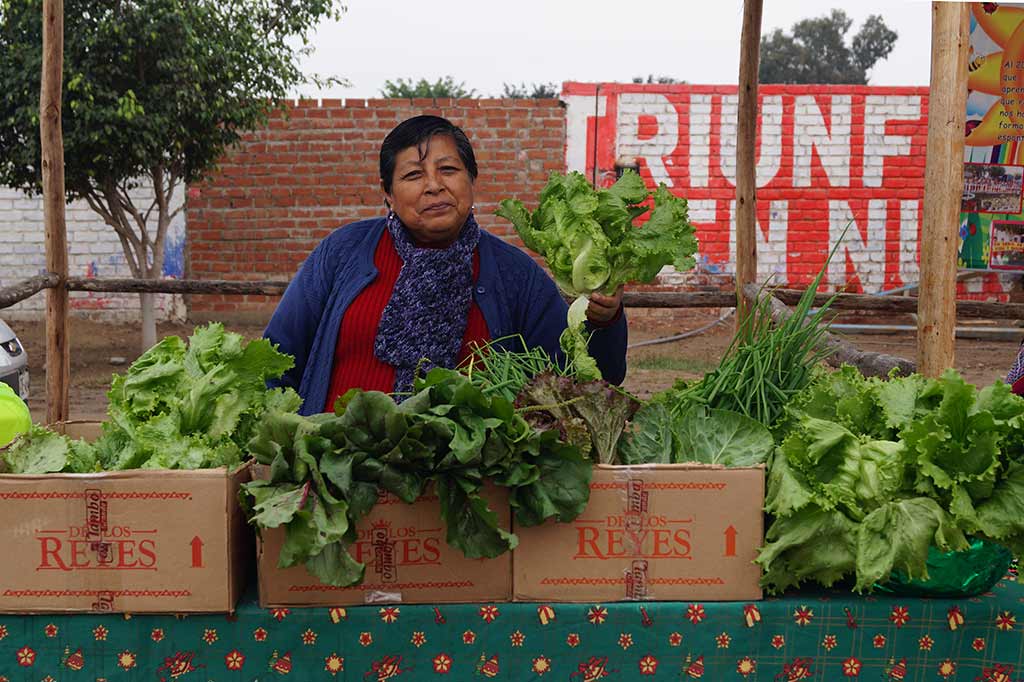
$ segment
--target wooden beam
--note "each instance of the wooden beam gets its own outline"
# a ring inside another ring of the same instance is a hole
[[[837,310],[842,310],[902,314],[918,313],[919,302],[917,297],[867,295],[854,294],[838,294],[830,307]],[[956,301],[955,314],[957,318],[1015,320],[1024,320],[1024,304],[978,301]],[[788,305],[795,305],[803,293],[801,290],[777,289],[770,292]],[[816,294],[814,300],[816,306],[824,305],[833,295],[829,294]]]
[[[969,43],[969,7],[968,3],[932,2],[932,48],[923,219],[920,242],[921,255],[918,317],[918,365],[923,375],[936,377],[955,363],[956,279],[959,217],[963,183],[962,179],[966,99],[967,62]]]
[[[178,280],[104,279],[73,277],[67,279],[67,289],[71,291],[80,291],[114,293],[151,293],[237,295],[256,295],[279,296],[283,294],[289,282],[253,282],[226,280]]]
[[[62,98],[63,36],[63,0],[43,0],[43,52],[40,97],[40,115],[41,165],[47,270],[58,277],[58,286],[46,289],[46,376],[47,422],[51,424],[69,420],[69,389],[70,385],[68,335],[68,292],[62,284],[67,279],[68,267],[65,217],[64,159],[61,116]]]
[[[758,111],[758,83],[759,57],[762,11],[762,0],[744,0],[743,19],[740,48],[736,168],[736,281],[738,305],[736,323],[738,329],[749,313],[750,307],[743,294],[746,285],[755,283],[757,276],[756,205],[756,146]]]
[[[0,289],[0,309],[4,309],[30,297],[43,290],[51,288],[59,284],[59,279],[55,274],[49,273],[44,275],[39,275]]]

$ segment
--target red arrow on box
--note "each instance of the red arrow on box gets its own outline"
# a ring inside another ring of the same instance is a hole
[[[203,543],[199,537],[195,536],[191,541],[192,557],[192,568],[199,568],[203,567],[202,556],[202,551]]]
[[[733,525],[731,525],[724,531],[725,537],[725,551],[724,556],[736,556],[736,539],[737,531]]]

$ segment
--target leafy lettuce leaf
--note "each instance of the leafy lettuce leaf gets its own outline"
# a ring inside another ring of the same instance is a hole
[[[764,569],[761,584],[771,592],[781,592],[810,579],[828,587],[855,571],[857,556],[857,523],[839,511],[824,509],[815,504],[808,504],[791,515],[776,518],[766,533],[766,544],[755,561]]]
[[[612,463],[616,455],[616,449],[627,422],[639,408],[640,402],[626,392],[603,381],[584,381],[556,375],[549,371],[537,375],[522,388],[516,402],[519,407],[528,409],[530,420],[536,422],[538,415],[544,415],[546,423],[559,427],[565,439],[576,442],[571,436],[573,425],[580,424],[585,427],[589,447],[581,448],[591,451],[593,459],[599,463]]]
[[[856,590],[861,591],[868,589],[877,582],[887,579],[894,569],[899,569],[912,579],[928,579],[926,564],[929,547],[933,545],[944,551],[960,551],[968,548],[968,542],[950,514],[943,510],[935,500],[925,497],[890,501],[867,515],[857,529]]]
[[[588,294],[597,291],[611,293],[627,282],[651,282],[664,266],[672,265],[679,271],[691,269],[698,248],[694,226],[689,222],[687,200],[674,196],[663,183],[651,195],[637,173],[628,170],[608,189],[594,189],[583,175],[577,172],[562,174],[553,173],[540,195],[538,208],[531,213],[519,200],[504,199],[495,214],[509,220],[527,247],[544,257],[557,284],[568,295],[576,298],[569,311],[566,331],[560,339],[561,347],[576,364],[575,370],[583,380],[601,378],[593,361],[589,362],[583,325]],[[643,227],[634,227],[634,220],[650,212]]]
[[[73,451],[72,441],[65,436],[51,431],[35,424],[29,431],[18,438],[9,446],[1,451],[7,473],[18,474],[43,474],[63,471]],[[81,452],[87,452],[88,444],[80,443]]]
[[[780,591],[806,577],[828,585],[840,575],[854,576],[857,590],[868,590],[896,570],[914,579],[925,578],[929,547],[945,552],[966,549],[971,536],[998,541],[1017,553],[1024,551],[1024,466],[1018,459],[1024,439],[1024,400],[999,383],[978,392],[952,369],[936,380],[915,375],[885,380],[860,378],[851,368],[819,377],[790,406],[769,471],[766,509],[773,517],[767,536],[769,540],[759,560],[765,568],[765,586]],[[836,553],[833,562],[808,570],[810,555],[795,559],[795,554],[819,547],[815,533],[844,528],[846,546],[854,548],[855,562],[851,567],[847,553]]]

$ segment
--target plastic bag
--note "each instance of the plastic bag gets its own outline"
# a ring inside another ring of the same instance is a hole
[[[967,597],[988,592],[1002,578],[1006,575],[1013,558],[1012,552],[1003,546],[993,542],[974,539],[967,550],[959,552],[944,552],[930,546],[927,561],[928,580],[912,580],[900,571],[894,571],[887,583],[875,585],[876,592],[921,597],[943,597],[954,598]]]
[[[0,447],[4,447],[17,437],[29,431],[33,425],[28,407],[8,384],[0,382]]]

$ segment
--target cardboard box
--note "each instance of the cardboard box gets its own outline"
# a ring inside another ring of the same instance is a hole
[[[628,600],[758,600],[761,596],[759,567],[752,563],[763,540],[764,467],[731,468],[681,464],[628,467],[600,465],[595,467],[590,500],[584,512],[572,523],[548,523],[532,528],[515,528],[520,543],[514,553],[514,598],[518,601],[593,602]]]
[[[454,603],[510,600],[512,587],[512,558],[509,552],[493,559],[467,559],[461,551],[448,545],[438,497],[429,490],[414,503],[408,504],[385,492],[372,510],[357,526],[358,540],[349,550],[353,557],[367,565],[363,584],[352,587],[336,587],[323,584],[301,565],[283,569],[277,567],[279,552],[284,539],[284,528],[263,530],[257,544],[260,606],[265,607],[318,606],[338,606],[380,603]],[[483,496],[497,515],[500,528],[511,529],[510,511],[507,490],[495,487],[484,487]]]
[[[252,534],[237,503],[238,486],[250,479],[250,467],[242,465],[231,471],[225,468],[188,471],[168,470],[136,470],[92,474],[0,475],[0,545],[4,546],[5,560],[0,563],[0,612],[116,612],[149,613],[232,612],[244,587],[245,569],[252,556]],[[98,423],[69,423],[55,428],[74,438],[94,439],[101,431]]]

